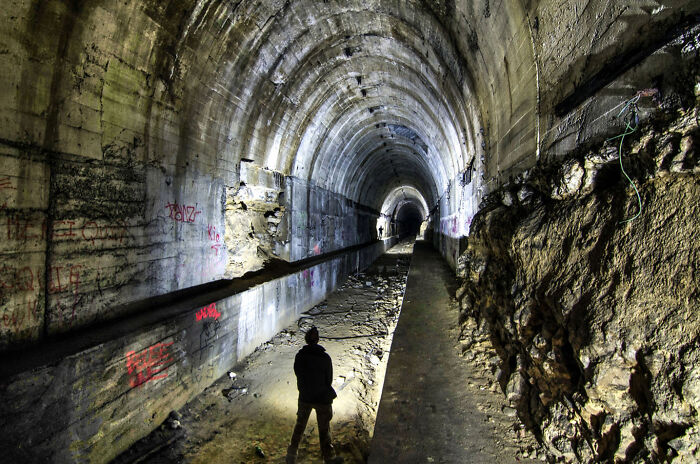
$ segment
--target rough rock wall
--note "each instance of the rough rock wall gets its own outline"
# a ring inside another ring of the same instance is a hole
[[[475,219],[466,252],[460,257],[460,270],[465,281],[458,293],[462,309],[463,338],[474,344],[489,337],[501,359],[496,372],[502,388],[523,422],[537,434],[552,460],[572,462],[698,462],[700,456],[700,281],[696,270],[700,268],[700,185],[698,109],[670,122],[658,121],[625,141],[623,152],[626,169],[638,186],[644,210],[637,219],[624,223],[637,212],[637,197],[620,172],[616,147],[611,145],[578,154],[557,167],[539,168],[495,193]]]
[[[274,256],[279,257],[279,249],[287,238],[287,217],[283,199],[285,187],[283,178],[279,173],[261,169],[241,163],[241,181],[239,186],[227,189],[225,217],[226,221],[226,233],[222,235],[227,251],[227,277],[239,277],[249,271],[261,269],[267,260]]]

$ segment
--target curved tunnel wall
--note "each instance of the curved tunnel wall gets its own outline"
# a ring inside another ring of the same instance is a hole
[[[146,298],[257,270],[273,258],[293,261],[374,240],[379,223],[391,216],[383,207],[396,189],[412,190],[411,204],[426,202],[435,243],[453,266],[484,195],[537,163],[556,159],[588,142],[610,135],[609,117],[640,88],[672,86],[654,79],[646,57],[662,63],[673,58],[656,52],[700,11],[694,1],[617,2],[589,1],[584,8],[561,9],[559,2],[539,1],[253,1],[187,0],[174,2],[146,1],[15,0],[0,13],[0,79],[5,90],[0,97],[0,221],[7,239],[2,242],[0,348],[9,349],[126,314]]]

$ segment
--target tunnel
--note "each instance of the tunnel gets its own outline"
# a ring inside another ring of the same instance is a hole
[[[348,462],[481,462],[478,453],[495,449],[483,462],[700,462],[700,407],[699,202],[700,3],[693,0],[468,0],[8,0],[0,13],[0,313],[0,431],[0,449],[7,462],[143,462],[186,438],[172,436],[149,452],[142,447],[215,390],[220,412],[228,406],[245,371],[249,377],[301,347],[310,321],[330,316],[366,324],[379,339],[341,345],[321,336],[337,363],[354,353],[372,373],[337,377],[336,390],[359,381],[369,394],[358,401],[357,445],[336,447]],[[479,404],[500,405],[481,422],[503,421],[504,429],[469,429],[456,412],[478,410],[464,402],[487,394]],[[415,349],[419,340],[458,352],[451,367],[437,363],[426,377],[413,364],[431,357]],[[269,402],[261,401],[285,437],[291,434],[296,403]],[[461,451],[420,448],[417,442],[449,428]],[[279,455],[255,441],[237,461],[270,462]],[[401,397],[429,408],[413,429],[400,410]],[[400,392],[441,378],[445,394]],[[350,386],[338,397],[339,411],[350,403]],[[382,459],[381,439],[397,454]],[[251,392],[235,401],[260,400]]]
[[[409,204],[402,207],[397,211],[396,220],[398,236],[401,238],[409,236],[416,236],[419,232],[424,219],[419,210],[414,204]]]

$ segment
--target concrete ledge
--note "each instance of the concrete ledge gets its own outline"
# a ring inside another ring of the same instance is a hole
[[[328,295],[350,274],[364,269],[396,242],[394,237],[363,246],[356,247],[292,265],[283,266],[224,284],[203,286],[197,294],[178,292],[168,301],[164,298],[148,300],[130,317],[19,352],[5,353],[0,382],[0,394],[4,400],[0,408],[0,447],[11,462],[107,462],[159,425],[172,409],[178,409],[256,348]]]
[[[457,265],[457,261],[460,255],[464,250],[466,246],[466,237],[459,238],[451,237],[448,235],[438,232],[434,232],[432,235],[432,243],[434,248],[439,251],[439,252],[446,261],[452,270],[456,272]]]

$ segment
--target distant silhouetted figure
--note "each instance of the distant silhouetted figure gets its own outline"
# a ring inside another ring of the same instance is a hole
[[[383,228],[381,225],[379,228],[379,238],[381,238],[383,233]]]
[[[332,408],[332,402],[337,395],[332,387],[333,371],[331,358],[322,346],[318,345],[319,337],[318,328],[312,327],[305,335],[306,344],[295,356],[294,369],[297,379],[297,385],[299,392],[297,420],[286,457],[286,464],[295,464],[299,444],[312,409],[316,410],[321,450],[325,464],[338,464],[343,462],[342,458],[334,456],[334,450],[331,443],[330,428],[330,421],[333,415]]]

